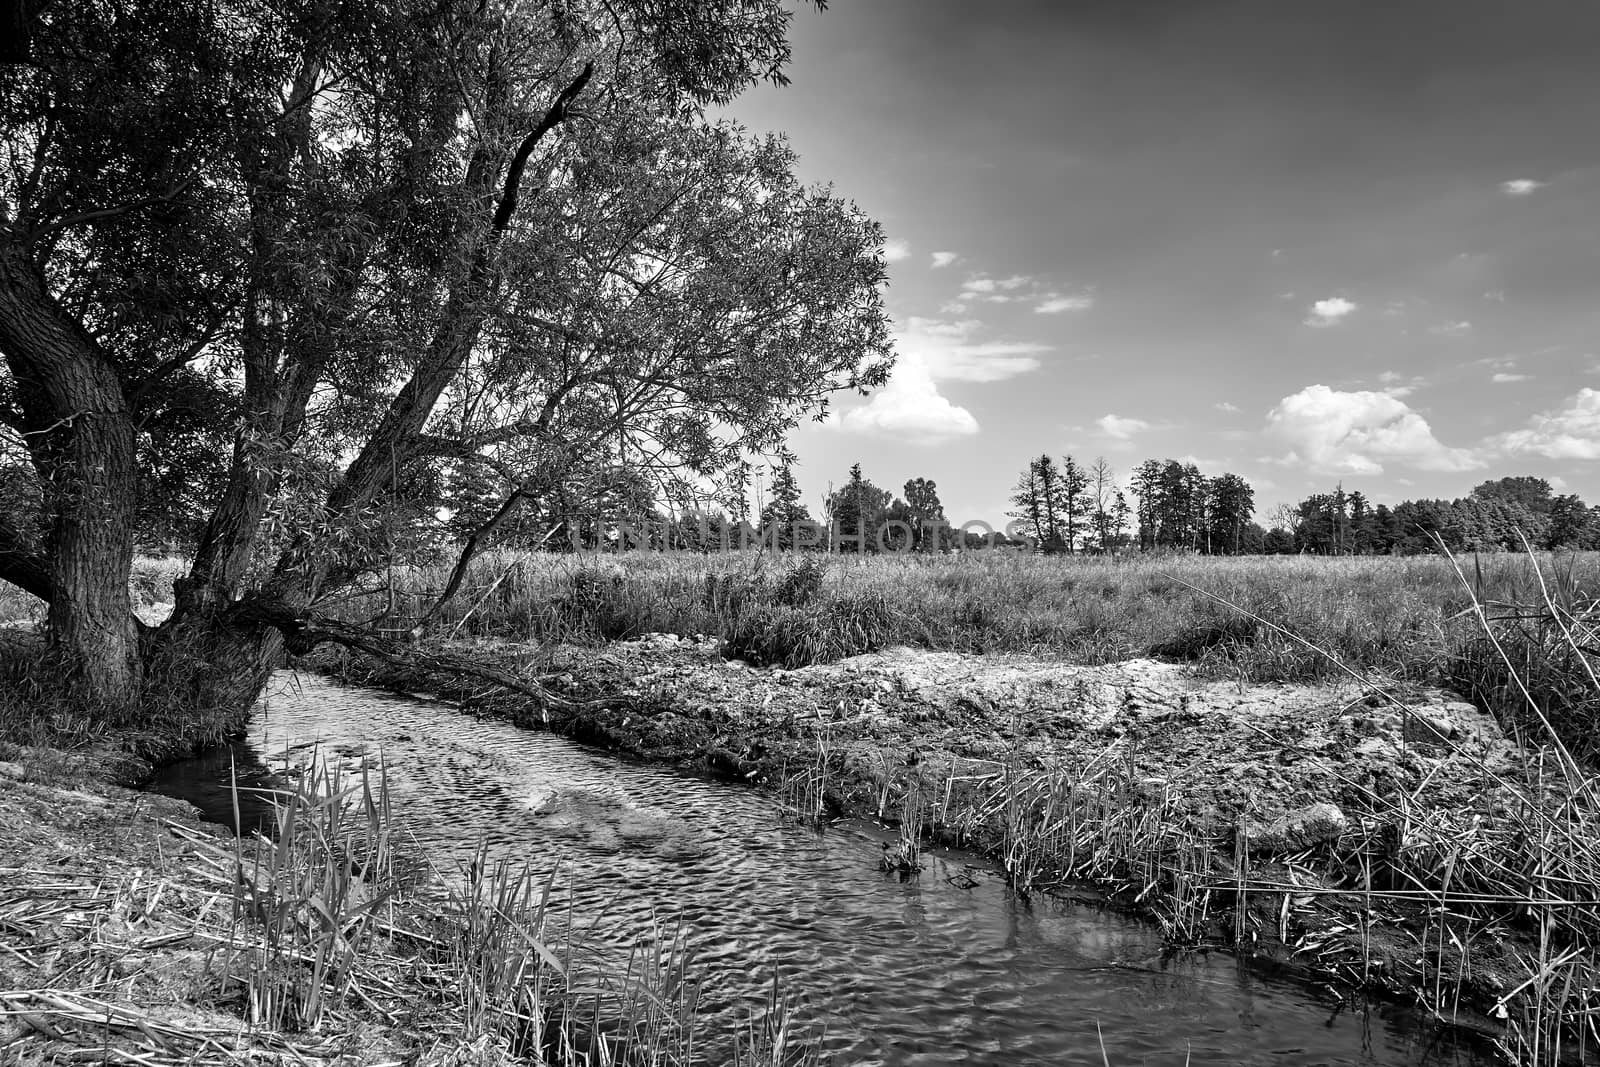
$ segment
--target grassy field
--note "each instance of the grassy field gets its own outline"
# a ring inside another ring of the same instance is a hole
[[[1567,641],[1567,631],[1589,633],[1600,618],[1600,553],[1437,557],[1043,557],[1000,552],[978,552],[948,556],[802,557],[755,554],[642,553],[607,556],[492,554],[478,560],[460,596],[428,625],[432,636],[600,643],[655,632],[715,634],[727,639],[730,652],[759,663],[794,667],[897,644],[974,653],[1014,652],[1058,656],[1078,663],[1106,663],[1151,653],[1192,662],[1204,674],[1255,683],[1322,680],[1345,672],[1448,686],[1519,725],[1539,724],[1519,679],[1578,754],[1600,759],[1600,688],[1592,683],[1596,641]],[[444,569],[414,568],[384,587],[329,606],[342,617],[409,629],[448,576]]]
[[[1581,758],[1600,762],[1600,690],[1592,671],[1600,648],[1592,633],[1600,615],[1600,553],[1431,557],[1046,557],[999,551],[949,555],[817,556],[638,552],[618,555],[492,553],[479,557],[456,599],[426,625],[429,636],[596,644],[656,632],[718,635],[731,653],[756,663],[796,667],[899,644],[970,653],[1029,653],[1093,664],[1152,654],[1189,661],[1204,675],[1257,683],[1315,681],[1354,671],[1363,676],[1446,685],[1519,727],[1543,729],[1542,714]],[[401,568],[391,581],[323,603],[336,616],[405,632],[416,626],[449,575],[446,566]],[[142,613],[160,616],[182,561],[149,559],[137,562],[131,584]],[[0,625],[40,619],[43,607],[26,595],[0,585]]]

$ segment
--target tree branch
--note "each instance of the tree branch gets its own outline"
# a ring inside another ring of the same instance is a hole
[[[427,626],[454,597],[460,589],[469,566],[480,550],[484,541],[517,512],[523,500],[531,495],[527,486],[518,486],[507,498],[493,515],[470,534],[465,543],[444,589],[434,603],[411,631],[414,637],[422,635]]]
[[[28,547],[20,532],[7,516],[0,515],[0,578],[47,602],[54,598],[54,588],[45,561]]]
[[[195,180],[192,174],[165,193],[145,197],[120,205],[80,212],[57,220],[21,236],[20,248],[29,250],[40,241],[83,223],[118,217],[156,204],[170,202]]]
[[[272,627],[284,634],[284,649],[295,655],[309,654],[318,644],[329,643],[357,650],[393,664],[430,673],[471,678],[530,697],[542,705],[570,710],[598,704],[604,701],[574,701],[558,696],[537,683],[445,651],[430,651],[379,636],[364,629],[309,613],[301,615],[276,602],[248,598],[237,605],[233,614],[239,621]]]
[[[532,132],[523,139],[507,171],[489,234],[477,243],[468,275],[447,299],[440,324],[414,374],[391,401],[388,411],[327,499],[331,510],[350,511],[364,507],[386,487],[397,460],[403,464],[444,389],[460,370],[480,334],[485,312],[480,306],[492,283],[494,246],[515,215],[520,183],[528,158],[542,137],[567,117],[569,103],[583,91],[594,71],[591,62],[559,95]],[[301,546],[293,546],[280,561],[278,575],[286,578],[301,554]]]
[[[518,205],[520,184],[528,159],[542,137],[568,117],[570,104],[583,90],[593,74],[593,63],[589,61],[575,80],[563,90],[535,128],[523,139],[508,168],[503,185],[502,198],[492,221],[492,233],[496,238],[508,228]]]

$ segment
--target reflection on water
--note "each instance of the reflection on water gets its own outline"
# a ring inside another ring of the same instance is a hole
[[[933,853],[920,876],[905,880],[877,869],[883,830],[855,822],[817,833],[784,821],[769,795],[619,760],[551,736],[473,718],[441,705],[398,699],[286,674],[277,677],[253,725],[249,747],[253,773],[304,756],[314,742],[326,757],[352,762],[382,754],[397,812],[437,862],[465,861],[484,838],[496,854],[555,871],[580,914],[624,945],[661,919],[682,918],[706,979],[706,998],[714,1004],[759,1003],[776,971],[806,1019],[824,1021],[836,1062],[854,1064],[1101,1064],[1100,1033],[1112,1064],[1353,1064],[1464,1065],[1490,1062],[1459,1044],[1432,1038],[1424,1021],[1399,1012],[1341,1013],[1296,984],[1262,978],[1220,954],[1167,954],[1149,926],[1080,905],[1011,895],[994,869],[967,854]],[[169,770],[159,788],[206,806],[231,822],[227,758]]]

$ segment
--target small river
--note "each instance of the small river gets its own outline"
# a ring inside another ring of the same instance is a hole
[[[484,839],[494,854],[557,873],[581,915],[624,945],[663,921],[683,921],[713,1002],[760,1004],[776,972],[802,1020],[826,1024],[825,1044],[835,1064],[1102,1064],[1100,1033],[1111,1065],[1485,1065],[1484,1051],[1434,1034],[1425,1020],[1393,1008],[1339,1011],[1318,991],[1257,974],[1221,952],[1166,954],[1153,927],[1090,906],[1010,893],[996,868],[972,855],[944,851],[924,856],[924,872],[908,880],[878,869],[885,830],[855,821],[818,832],[792,823],[767,793],[616,758],[549,735],[471,717],[440,704],[397,698],[286,673],[277,675],[255,718],[248,744],[165,769],[155,789],[190,801],[230,824],[229,758],[258,772],[320,753],[346,762],[382,755],[395,805],[409,831],[441,866],[468,859]]]

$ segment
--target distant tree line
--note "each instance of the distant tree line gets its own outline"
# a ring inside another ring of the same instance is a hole
[[[1289,554],[1345,555],[1416,554],[1437,551],[1516,551],[1523,546],[1600,550],[1600,507],[1589,507],[1575,494],[1558,494],[1543,477],[1515,476],[1486,481],[1462,499],[1409,499],[1393,506],[1372,503],[1360,490],[1333,489],[1275,509],[1264,525],[1255,518],[1255,489],[1238,473],[1206,475],[1191,461],[1147,459],[1133,468],[1125,486],[1103,456],[1085,464],[1072,455],[1030,458],[1010,492],[1009,524],[992,531],[979,522],[961,528],[947,517],[934,480],[917,476],[904,483],[900,496],[873,483],[857,462],[842,484],[829,487],[815,513],[807,506],[789,461],[772,466],[765,499],[752,506],[738,493],[716,505],[682,496],[675,507],[660,507],[661,492],[638,472],[621,468],[600,470],[522,515],[511,539],[527,546],[557,549],[685,548],[703,550],[761,545],[772,549],[875,553],[1005,547],[1049,554],[1114,554],[1132,551],[1178,551],[1212,555]],[[445,526],[463,535],[480,523],[495,498],[465,480],[445,495],[457,511]]]
[[[1588,507],[1577,494],[1557,494],[1546,479],[1529,476],[1511,476],[1483,482],[1465,498],[1406,500],[1392,507],[1371,504],[1359,491],[1346,492],[1340,485],[1331,493],[1313,494],[1292,508],[1282,509],[1266,538],[1265,551],[1342,555],[1427,553],[1443,546],[1453,551],[1521,550],[1524,543],[1539,549],[1600,549],[1600,507]]]

